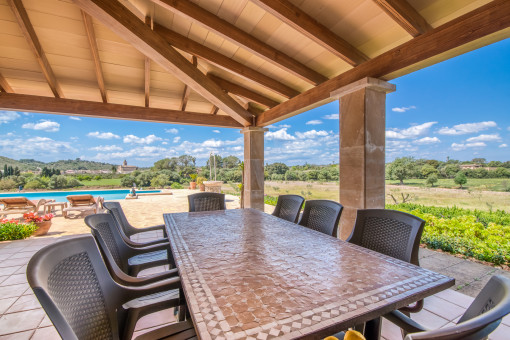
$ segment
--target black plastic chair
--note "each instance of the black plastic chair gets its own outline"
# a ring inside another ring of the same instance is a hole
[[[204,192],[202,193],[193,194],[188,196],[189,208],[189,212],[211,211],[220,210],[226,210],[225,203],[225,195],[220,193]]]
[[[109,214],[96,214],[85,217],[85,224],[90,227],[93,235],[106,259],[106,263],[112,275],[119,283],[134,284],[128,277],[136,277],[140,271],[149,268],[165,265],[175,266],[168,243],[155,245],[141,248],[135,248],[126,244],[115,221],[113,216]],[[156,274],[154,280],[159,280],[176,275],[176,270]],[[128,275],[121,275],[123,273]]]
[[[131,339],[137,320],[143,316],[164,309],[178,306],[183,302],[174,298],[168,299],[163,292],[180,287],[180,279],[176,278],[163,284],[154,284],[143,287],[126,287],[118,284],[113,280],[104,264],[96,243],[92,237],[88,235],[61,241],[41,249],[30,259],[27,269],[27,279],[36,296],[60,335],[64,339]],[[145,338],[160,338],[173,335],[175,339],[187,339],[195,336],[193,325],[190,320],[155,329],[152,334],[143,334]],[[147,304],[146,299],[152,295],[158,301]]]
[[[510,313],[510,279],[503,276],[493,276],[478,295],[460,319],[456,325],[434,330],[428,330],[399,311],[391,312],[383,317],[387,319],[409,333],[404,340],[473,340],[484,339],[497,328],[503,317]]]
[[[305,204],[302,216],[298,224],[334,237],[337,237],[338,226],[343,207],[341,204],[330,200],[308,200]]]
[[[294,223],[298,223],[299,216],[304,200],[304,198],[298,195],[280,195],[278,198],[277,204],[272,214],[273,215],[283,219]]]
[[[131,241],[127,243],[133,246],[147,246],[162,243],[168,242],[165,226],[164,224],[143,228],[135,228],[129,223],[119,202],[104,202],[103,206],[109,213],[113,215],[119,226],[129,241]],[[157,239],[149,242],[139,243],[130,240],[132,236],[141,233],[150,232],[152,231],[162,231],[164,238]]]

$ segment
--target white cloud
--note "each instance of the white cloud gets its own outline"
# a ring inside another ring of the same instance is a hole
[[[278,129],[289,128],[292,126],[287,124],[286,124],[283,124],[279,125],[271,125],[267,126],[267,128],[272,129]]]
[[[480,131],[486,130],[493,127],[497,127],[497,124],[493,121],[484,121],[486,122],[471,123],[459,124],[452,127],[453,128],[445,127],[441,128],[438,132],[439,134],[448,135],[459,135],[479,132]]]
[[[295,137],[287,133],[287,128],[282,128],[282,129],[275,131],[274,132],[270,131],[265,134],[265,139],[268,140],[295,140]]]
[[[509,146],[508,145],[504,143],[502,144],[501,144],[497,147],[501,148],[505,148]]]
[[[120,139],[120,136],[117,135],[110,132],[101,132],[95,131],[97,132],[91,132],[87,134],[87,136],[100,139]]]
[[[160,144],[164,145],[168,145],[168,142],[165,141]]]
[[[0,139],[0,152],[4,155],[19,158],[20,155],[27,155],[42,154],[40,155],[57,154],[74,153],[78,152],[78,150],[72,147],[70,142],[57,141],[50,138],[40,136],[26,139],[16,138],[10,138]]]
[[[453,143],[451,144],[451,148],[455,151],[459,151],[464,150],[468,148],[479,148],[484,147],[487,145],[485,143],[481,142],[477,142],[473,143],[463,143],[457,144],[459,143]]]
[[[174,128],[169,128],[171,129],[165,129],[165,132],[173,134],[177,134],[179,132],[178,129]]]
[[[27,129],[39,130],[47,132],[58,132],[60,128],[60,124],[59,123],[48,120],[42,120],[37,123],[27,123],[22,125],[22,128]]]
[[[313,130],[308,130],[310,131],[302,132],[296,132],[296,136],[300,139],[313,139],[319,137],[324,137],[328,135],[328,132],[327,132],[323,130],[319,131]]]
[[[151,146],[140,146],[132,149],[120,152],[104,153],[99,153],[95,155],[92,159],[100,161],[111,161],[112,159],[119,160],[130,158],[135,158],[141,160],[159,159],[171,156],[169,151],[163,147]]]
[[[394,112],[397,112],[402,113],[412,109],[416,109],[416,106],[411,106],[407,107],[396,107],[392,108],[393,113]]]
[[[202,144],[202,146],[207,147],[216,148],[222,146],[223,146],[223,141],[220,140],[210,139],[205,141]]]
[[[175,137],[174,136],[173,143],[178,143],[180,141],[181,137],[179,136]]]
[[[81,118],[73,116],[70,116],[69,119],[79,121],[81,121]]]
[[[421,145],[425,145],[438,143],[442,142],[436,137],[425,137],[414,141],[413,143],[416,144]]]
[[[494,141],[498,142],[501,141],[501,136],[500,138],[499,134],[481,134],[481,135],[474,137],[469,138],[465,141],[470,142],[489,142]]]
[[[116,151],[120,151],[124,150],[120,147],[115,145],[101,145],[99,146],[90,148],[90,150],[97,151],[107,152]]]
[[[123,141],[124,143],[137,144],[151,144],[157,141],[161,141],[163,139],[152,134],[145,137],[139,137],[131,134],[129,135],[124,136]]]
[[[321,120],[313,120],[306,122],[306,125],[319,125],[323,123]]]
[[[212,130],[212,132],[220,134],[218,133],[222,133],[218,130]]]
[[[0,124],[4,123],[8,123],[15,120],[19,118],[21,116],[16,112],[10,111],[6,111],[0,110]]]
[[[428,122],[418,125],[412,126],[406,129],[398,129],[396,128],[386,131],[386,138],[393,139],[412,139],[417,138],[427,133],[430,128],[438,122]]]
[[[332,120],[338,120],[339,118],[339,114],[337,113],[333,114],[326,115],[322,117],[323,119]]]

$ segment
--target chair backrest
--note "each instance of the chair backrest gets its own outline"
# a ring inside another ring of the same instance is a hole
[[[510,313],[510,279],[503,276],[493,276],[478,295],[455,326],[449,327],[445,327],[440,329],[418,333],[408,334],[406,340],[467,340],[476,340],[485,338],[498,327],[502,318]]]
[[[124,328],[125,312],[122,308],[118,308],[121,304],[120,287],[115,284],[107,271],[95,242],[92,236],[88,235],[57,242],[40,250],[30,259],[27,269],[27,276],[28,282],[42,306],[63,339],[119,339],[119,334]]]
[[[206,192],[194,194],[188,196],[189,208],[189,212],[210,211],[221,210],[225,210],[225,195],[220,193]]]
[[[308,200],[305,204],[302,216],[298,224],[334,237],[337,237],[338,225],[343,207],[341,204],[330,200]]]
[[[96,201],[92,195],[88,194],[83,194],[85,195],[69,195],[66,197],[69,202],[71,206],[87,206],[96,204]]]
[[[124,241],[120,233],[119,228],[113,216],[109,214],[94,214],[85,217],[85,224],[91,228],[92,234],[96,240],[102,253],[106,259],[106,263],[112,275],[115,275],[115,269],[118,268],[122,271],[127,274],[129,269],[128,260],[130,256],[130,250],[128,245]]]
[[[126,235],[126,236],[130,237],[135,234],[139,231],[129,223],[127,219],[119,202],[103,202],[103,206],[110,214],[114,216],[115,220],[122,229]]]
[[[13,197],[9,198],[5,197],[7,198],[0,198],[0,204],[4,204],[4,210],[15,209],[36,207],[36,204],[29,200],[25,197]]]
[[[407,213],[393,210],[379,209],[360,209],[357,213],[357,217],[353,231],[347,241],[392,257],[417,265],[419,265],[418,254],[421,237],[425,223],[422,219]]]
[[[298,195],[280,195],[278,198],[277,204],[272,214],[273,215],[288,221],[295,223],[297,223],[299,216],[304,200],[304,198]]]

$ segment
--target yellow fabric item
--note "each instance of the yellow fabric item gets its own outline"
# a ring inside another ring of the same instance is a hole
[[[366,340],[364,336],[359,332],[354,330],[349,330],[345,333],[344,340]]]
[[[339,339],[333,336],[329,336],[323,339],[324,340],[339,340]]]

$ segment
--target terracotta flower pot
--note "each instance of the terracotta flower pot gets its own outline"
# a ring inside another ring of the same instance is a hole
[[[196,184],[197,186],[196,182],[190,182],[190,187],[192,190],[196,189]]]
[[[32,235],[33,236],[39,236],[46,235],[48,232],[50,228],[52,223],[51,220],[50,221],[34,222],[37,227],[38,227],[34,232]]]
[[[205,185],[204,184],[200,184],[199,187],[200,191],[205,191]]]

